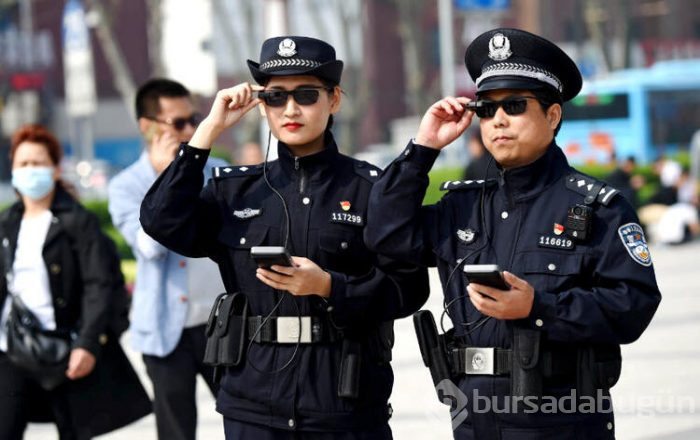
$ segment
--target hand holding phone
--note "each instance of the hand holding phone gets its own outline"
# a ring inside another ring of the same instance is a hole
[[[292,267],[294,265],[290,254],[283,246],[255,246],[250,248],[250,255],[255,261],[258,267],[270,270],[273,265]]]
[[[498,265],[494,264],[476,264],[474,265],[464,265],[463,270],[469,282],[491,287],[501,290],[510,290],[511,286],[506,282]]]

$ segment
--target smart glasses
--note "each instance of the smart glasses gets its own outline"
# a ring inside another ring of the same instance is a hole
[[[531,96],[518,96],[520,97],[508,98],[500,101],[482,100],[472,101],[467,104],[466,108],[474,111],[479,118],[490,118],[494,117],[499,107],[502,107],[506,114],[511,115],[519,115],[524,113],[527,108],[527,100],[532,99],[537,100],[538,98]]]
[[[258,93],[258,97],[268,106],[273,107],[281,107],[286,105],[289,96],[291,95],[298,105],[313,105],[318,101],[321,90],[331,91],[333,88],[325,87],[317,87],[305,86],[290,91],[277,89],[266,90]]]
[[[146,118],[154,121],[172,126],[176,131],[181,131],[185,129],[186,125],[191,125],[194,129],[198,126],[201,121],[201,116],[197,113],[195,113],[185,118],[168,118],[164,120],[159,119],[154,117],[148,117]]]

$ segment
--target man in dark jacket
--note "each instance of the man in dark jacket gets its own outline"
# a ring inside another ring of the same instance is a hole
[[[533,34],[514,29],[495,29],[478,36],[466,51],[465,63],[477,87],[477,101],[450,96],[434,104],[423,117],[417,135],[403,153],[387,168],[372,190],[365,239],[372,250],[413,262],[437,267],[442,281],[446,306],[455,329],[447,344],[451,371],[437,389],[461,405],[453,410],[455,439],[614,439],[613,415],[608,392],[620,373],[620,344],[634,342],[648,325],[660,301],[649,251],[633,208],[616,190],[571,168],[554,138],[562,119],[562,103],[574,97],[581,89],[581,76],[574,62],[554,44]],[[476,113],[485,143],[497,162],[498,179],[481,183],[458,181],[446,182],[442,188],[449,191],[436,206],[421,207],[430,169],[440,151],[468,127]],[[463,265],[497,264],[510,290],[467,282]]]

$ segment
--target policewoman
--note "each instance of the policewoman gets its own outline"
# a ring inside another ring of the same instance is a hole
[[[340,154],[330,130],[333,115],[340,109],[341,95],[340,81],[343,64],[328,43],[312,38],[290,36],[267,39],[263,44],[259,62],[247,61],[257,85],[245,83],[218,92],[209,115],[203,120],[187,146],[183,144],[175,160],[154,184],[142,204],[141,221],[145,232],[178,253],[193,257],[208,256],[218,263],[227,292],[241,294],[232,306],[219,310],[219,316],[230,314],[229,328],[242,325],[241,362],[227,362],[216,407],[223,414],[226,438],[286,439],[290,438],[377,439],[391,438],[388,401],[394,380],[389,361],[393,339],[392,320],[416,312],[428,297],[427,270],[387,260],[367,250],[362,240],[370,189],[380,173],[376,167]],[[260,107],[278,144],[278,160],[255,166],[215,168],[213,178],[202,191],[202,169],[215,139],[256,105]],[[252,246],[284,246],[294,258],[292,267],[273,265],[269,270],[258,268],[250,255]]]
[[[536,35],[516,29],[494,29],[479,36],[468,46],[464,62],[477,87],[476,102],[464,97],[446,97],[427,109],[415,137],[372,187],[365,238],[371,249],[414,263],[437,266],[444,291],[446,308],[455,330],[446,337],[445,359],[452,371],[440,390],[462,404],[452,409],[457,439],[612,439],[615,431],[609,389],[619,378],[621,363],[619,345],[634,342],[648,325],[660,301],[650,254],[634,210],[618,191],[572,168],[554,139],[562,121],[562,104],[578,94],[583,80],[574,62],[556,45]],[[484,143],[493,156],[498,178],[490,181],[453,181],[442,184],[446,193],[438,204],[421,208],[430,169],[443,147],[454,141],[477,116]],[[502,290],[474,283],[469,285],[462,266],[476,264],[498,264],[510,289]],[[443,386],[450,383],[458,384],[458,389]]]

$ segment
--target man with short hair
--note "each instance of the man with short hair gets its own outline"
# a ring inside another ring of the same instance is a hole
[[[154,406],[159,440],[194,440],[197,422],[196,399],[196,377],[200,373],[214,395],[217,389],[213,379],[213,369],[203,364],[205,343],[205,326],[214,298],[225,290],[216,266],[211,260],[188,258],[173,252],[159,244],[144,232],[139,221],[140,205],[151,185],[173,160],[180,144],[189,140],[199,121],[191,95],[183,85],[167,79],[151,79],[139,88],[136,98],[136,112],[140,131],[146,143],[139,159],[112,179],[109,186],[109,210],[114,223],[131,247],[137,261],[137,273],[133,295],[130,338],[132,348],[141,353],[154,389]],[[210,159],[205,168],[205,178],[210,167],[227,165],[222,160]]]
[[[447,97],[434,104],[424,116],[415,138],[372,187],[364,239],[373,251],[414,263],[437,266],[454,331],[440,337],[446,345],[434,344],[434,338],[422,338],[427,364],[450,367],[430,369],[440,395],[458,406],[452,409],[456,439],[613,439],[614,427],[609,390],[620,376],[620,344],[634,342],[648,325],[661,299],[649,251],[633,207],[612,188],[571,168],[554,139],[562,122],[562,104],[578,94],[583,80],[574,62],[557,46],[541,37],[516,29],[495,29],[478,36],[466,51],[465,63],[477,87],[476,102],[464,97]],[[497,164],[498,178],[486,182],[448,181],[441,187],[448,192],[437,205],[422,207],[429,171],[440,151],[465,131],[476,113],[484,142]],[[467,281],[463,265],[498,265],[509,291]]]

